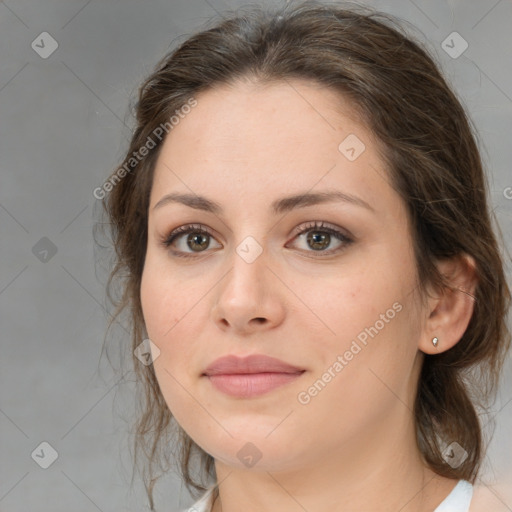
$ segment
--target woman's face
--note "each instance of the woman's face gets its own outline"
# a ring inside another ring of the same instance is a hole
[[[370,449],[387,433],[410,417],[421,360],[418,343],[424,319],[418,296],[414,256],[404,203],[392,187],[372,133],[359,123],[347,100],[343,101],[332,91],[309,82],[294,81],[264,86],[245,83],[204,92],[196,97],[198,103],[168,134],[156,166],[149,207],[147,252],[141,287],[141,299],[148,335],[160,352],[155,351],[154,368],[163,396],[177,422],[197,444],[218,460],[233,466],[275,470],[312,465],[347,450]],[[241,356],[264,354],[298,368],[302,373],[211,378],[203,373],[219,356]],[[180,232],[167,247],[164,242],[174,230],[193,224],[191,233]],[[164,199],[168,194],[187,194],[188,201]],[[273,389],[259,388],[263,380],[282,383]],[[221,390],[213,382],[224,382],[229,389]],[[313,194],[300,200],[288,198]]]

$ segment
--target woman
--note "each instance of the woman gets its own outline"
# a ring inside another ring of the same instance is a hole
[[[104,198],[118,260],[111,277],[123,276],[123,293],[116,315],[128,307],[131,313],[135,370],[143,387],[145,409],[137,425],[137,447],[148,457],[147,490],[153,511],[154,467],[167,471],[164,462],[178,461],[187,488],[202,495],[191,510],[222,511],[376,510],[381,511],[467,511],[484,452],[481,423],[475,407],[493,394],[510,340],[505,321],[510,297],[486,199],[486,185],[478,149],[466,114],[429,55],[387,17],[358,7],[350,10],[309,2],[268,13],[257,8],[193,36],[165,58],[141,87],[136,110],[138,123],[124,162],[109,178],[111,192]],[[176,427],[179,440],[176,453],[171,453],[171,432]],[[192,475],[192,457],[197,456],[200,478]]]

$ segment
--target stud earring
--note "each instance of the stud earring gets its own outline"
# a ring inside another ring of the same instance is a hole
[[[437,337],[434,337],[432,340],[432,342],[435,348],[436,347],[437,347],[439,341]]]

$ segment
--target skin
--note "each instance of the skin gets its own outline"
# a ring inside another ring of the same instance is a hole
[[[178,423],[201,448],[214,457],[220,495],[214,506],[214,512],[278,510],[282,512],[297,512],[305,510],[432,511],[448,495],[457,481],[437,476],[425,466],[417,449],[412,411],[423,354],[446,351],[460,339],[471,317],[472,303],[464,293],[433,294],[425,304],[420,299],[411,235],[403,200],[391,186],[373,134],[359,121],[349,102],[325,87],[310,82],[297,80],[264,85],[245,81],[200,93],[197,105],[167,136],[156,166],[149,207],[147,252],[141,286],[141,299],[148,335],[161,352],[153,364],[163,397]],[[243,356],[254,353],[267,354],[306,370],[299,378],[264,395],[247,399],[230,397],[216,390],[201,372],[218,357],[229,354]],[[297,395],[312,386],[364,330],[374,325],[397,302],[402,308],[306,405],[298,402]],[[269,204],[285,195],[336,189],[364,200],[372,209],[348,202],[333,202],[298,208],[283,214],[273,214]],[[225,212],[216,214],[173,202],[155,209],[156,202],[171,192],[198,194],[218,202]],[[323,231],[316,227],[299,236],[294,229],[320,220],[350,236],[352,243],[340,242],[333,236],[319,252],[305,236]],[[200,240],[190,248],[185,233],[168,248],[161,242],[173,230],[190,222],[210,230],[209,244],[201,253]],[[441,262],[439,267],[457,285],[470,292],[474,282],[470,259]],[[365,150],[352,162],[337,147],[351,133],[365,143]],[[235,250],[250,235],[264,251],[250,264]],[[246,466],[236,453],[250,441],[262,456],[253,467]],[[436,349],[430,342],[435,335],[441,341]],[[189,260],[177,256],[172,251],[190,254]]]

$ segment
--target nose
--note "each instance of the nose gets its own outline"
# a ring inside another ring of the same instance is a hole
[[[227,332],[231,331],[239,335],[246,335],[274,328],[283,322],[285,314],[284,300],[281,294],[284,293],[284,288],[269,267],[265,251],[258,256],[254,261],[246,260],[235,251],[230,261],[231,267],[221,280],[218,286],[214,288],[215,292],[215,303],[211,312],[213,321],[222,330]]]

